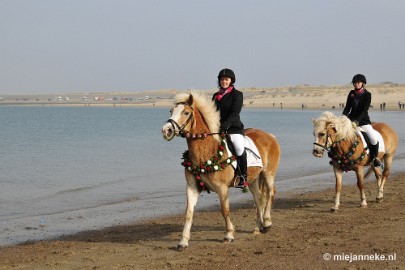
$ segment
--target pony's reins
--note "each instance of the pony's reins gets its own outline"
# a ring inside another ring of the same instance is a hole
[[[326,132],[326,140],[324,145],[315,142],[313,144],[318,146],[325,150],[328,154],[329,158],[334,159],[332,160],[337,160],[340,165],[340,168],[344,171],[346,172],[351,169],[349,169],[348,165],[352,165],[355,163],[357,163],[363,159],[365,155],[368,148],[368,146],[364,147],[363,154],[362,154],[355,160],[351,160],[350,158],[352,154],[349,151],[349,154],[345,156],[338,155],[334,152],[333,148],[333,144],[334,145],[339,143],[339,141],[332,142],[332,147],[328,147],[328,141],[329,137],[330,137],[328,132]],[[355,142],[354,147],[355,149],[357,146],[357,142]],[[333,165],[331,160],[329,165]]]

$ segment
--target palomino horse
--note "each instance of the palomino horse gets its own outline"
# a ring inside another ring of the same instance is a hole
[[[324,112],[319,118],[313,120],[315,141],[313,151],[314,157],[322,157],[325,149],[331,159],[336,180],[336,192],[335,203],[331,210],[335,211],[339,209],[342,177],[342,171],[355,171],[357,179],[357,185],[360,191],[361,207],[367,206],[363,180],[373,171],[376,177],[378,189],[376,200],[380,203],[383,199],[383,193],[384,185],[390,173],[393,157],[398,145],[398,137],[395,131],[389,125],[382,123],[372,123],[373,128],[381,134],[385,145],[385,153],[381,152],[378,155],[383,163],[383,171],[378,167],[371,166],[372,160],[367,152],[366,147],[355,129],[353,129],[351,121],[345,116],[336,117],[332,112]],[[364,166],[370,166],[366,174],[364,175]]]
[[[188,246],[193,218],[194,209],[202,190],[217,192],[221,206],[221,212],[225,220],[226,232],[223,242],[230,242],[234,240],[234,227],[230,218],[229,198],[228,189],[235,183],[234,170],[230,164],[233,158],[228,155],[224,148],[223,136],[219,135],[220,116],[213,101],[197,93],[186,94],[186,93],[176,95],[176,104],[171,110],[171,117],[162,128],[163,138],[169,141],[176,136],[181,136],[186,138],[188,149],[183,155],[185,170],[187,202],[184,227],[181,239],[178,245],[178,250],[182,250]],[[270,228],[272,224],[270,213],[275,192],[274,181],[280,158],[280,147],[275,137],[263,131],[255,129],[248,129],[244,131],[255,143],[261,156],[263,167],[248,167],[248,178],[249,188],[252,193],[257,210],[257,217],[255,233],[266,233]]]

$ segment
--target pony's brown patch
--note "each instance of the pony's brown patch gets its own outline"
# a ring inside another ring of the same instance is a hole
[[[193,104],[195,104],[194,108],[198,108],[201,115],[212,133],[215,133],[219,131],[220,123],[220,116],[219,112],[216,107],[215,103],[210,98],[203,94],[195,91],[191,91],[190,93],[180,93],[175,96],[175,103],[183,102],[187,102],[192,94],[193,100]]]

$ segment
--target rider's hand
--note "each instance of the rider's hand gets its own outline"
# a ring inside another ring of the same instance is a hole
[[[352,121],[352,127],[353,129],[357,129],[358,125],[357,121]]]

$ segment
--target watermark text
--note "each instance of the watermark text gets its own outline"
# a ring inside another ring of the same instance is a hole
[[[322,258],[326,261],[346,261],[352,263],[350,262],[361,261],[396,261],[396,253],[390,254],[380,254],[376,253],[372,254],[366,254],[348,253],[332,254],[328,253],[324,253]]]

